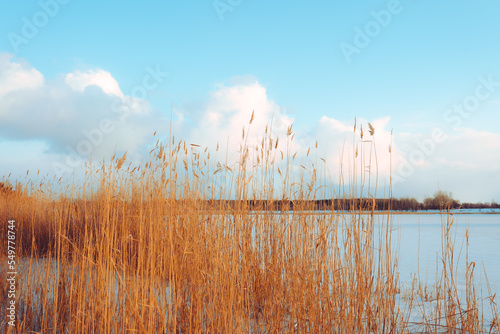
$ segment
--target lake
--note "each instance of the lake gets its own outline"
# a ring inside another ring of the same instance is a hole
[[[469,245],[468,250],[469,260],[476,263],[475,272],[476,282],[485,283],[484,267],[493,291],[499,291],[500,285],[500,214],[458,214],[453,216],[454,221],[450,231],[455,244],[455,260],[458,264],[458,284],[459,288],[465,281],[466,229],[469,234]],[[438,214],[427,214],[423,215],[415,214],[395,214],[393,218],[394,228],[399,237],[399,267],[401,282],[410,282],[413,274],[419,274],[421,280],[427,281],[430,285],[434,283],[436,276],[436,260],[441,258],[442,250],[442,223],[446,224],[446,216]]]
[[[484,318],[486,327],[491,321],[486,297],[490,296],[486,282],[486,274],[491,288],[491,295],[500,291],[500,214],[481,214],[477,213],[457,214],[451,216],[428,212],[419,214],[395,213],[391,216],[392,228],[392,253],[397,256],[401,293],[397,300],[403,311],[407,306],[407,301],[404,297],[404,290],[410,287],[414,278],[418,277],[420,281],[430,287],[441,280],[442,258],[442,240],[443,226],[447,227],[447,219],[452,217],[453,221],[449,230],[449,234],[454,244],[454,264],[455,280],[460,300],[465,300],[466,292],[466,255],[468,251],[468,259],[475,262],[474,275],[478,300],[484,303]],[[425,301],[416,297],[409,320],[416,323],[423,322],[422,309],[429,315],[435,306],[435,301]],[[46,275],[43,270],[53,271],[56,264],[52,261],[40,260],[36,261],[40,267],[31,271],[31,279],[39,283],[45,281]],[[375,215],[375,231],[382,230],[387,222],[387,214],[380,213]],[[330,212],[312,212],[307,214],[311,219],[321,215],[332,216],[338,214]],[[115,272],[116,285],[115,298],[119,292],[119,278]],[[26,270],[29,265],[28,261],[24,260],[19,263]],[[30,278],[20,274],[21,287],[24,281]],[[378,248],[378,238],[376,234],[374,247]],[[350,215],[348,214],[342,217],[348,222]],[[467,251],[466,238],[467,232],[469,237]],[[294,213],[288,213],[289,217],[293,218]],[[436,277],[436,266],[440,268]],[[169,295],[169,293],[163,290],[162,294]],[[50,279],[56,279],[51,273]],[[263,213],[253,213],[259,216]],[[165,285],[163,289],[169,288]]]

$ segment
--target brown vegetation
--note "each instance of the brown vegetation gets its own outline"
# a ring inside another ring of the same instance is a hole
[[[151,161],[136,167],[126,166],[125,158],[115,159],[107,166],[89,170],[84,184],[56,199],[50,196],[50,184],[40,189],[30,189],[30,196],[11,196],[11,192],[0,192],[0,220],[16,219],[18,260],[22,255],[25,263],[18,276],[18,318],[15,332],[122,333],[130,332],[171,333],[205,332],[230,333],[252,332],[259,333],[295,332],[304,333],[401,333],[415,331],[480,333],[483,325],[473,281],[473,262],[469,262],[467,299],[462,301],[454,288],[453,249],[445,224],[443,235],[445,245],[442,256],[444,278],[432,291],[440,305],[417,327],[408,319],[416,300],[426,298],[428,292],[418,281],[410,291],[401,291],[393,248],[390,214],[378,225],[373,214],[376,194],[370,193],[370,198],[355,210],[309,215],[302,211],[315,209],[306,200],[315,200],[321,168],[313,162],[301,180],[293,180],[293,156],[289,151],[281,155],[269,130],[266,136],[250,156],[248,147],[242,145],[240,162],[231,166],[210,160],[210,154],[192,145],[170,139],[166,145],[160,144],[152,152]],[[376,159],[374,139],[354,142],[350,194],[374,184],[360,156]],[[285,203],[296,203],[291,212],[254,212],[248,199],[257,199],[257,195],[268,204],[280,199],[284,210],[291,209]],[[331,196],[355,203],[360,200],[343,194],[339,190]],[[500,330],[498,322],[493,322],[487,330]],[[285,139],[289,145],[293,135],[291,127]],[[493,296],[491,302],[496,320],[498,313]],[[4,299],[6,287],[2,276],[1,292]],[[274,193],[275,184],[283,187],[280,193]],[[0,235],[5,236],[5,223],[1,224]],[[228,207],[222,200],[237,200]],[[2,249],[6,249],[6,238],[1,238]],[[201,206],[209,200],[213,205]],[[5,314],[3,302],[0,308]]]

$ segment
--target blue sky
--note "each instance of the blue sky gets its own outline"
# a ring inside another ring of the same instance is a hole
[[[166,129],[173,104],[178,135],[189,140],[235,135],[230,129],[241,129],[253,107],[266,122],[276,113],[284,123],[293,122],[297,134],[299,154],[319,137],[335,169],[336,150],[355,118],[382,126],[377,132],[381,145],[387,143],[390,131],[394,128],[394,167],[401,181],[394,185],[395,195],[422,197],[439,189],[451,191],[462,201],[500,201],[500,85],[500,39],[499,2],[495,1],[430,2],[426,1],[317,1],[305,2],[247,0],[237,1],[68,1],[42,0],[38,2],[11,2],[0,10],[0,117],[0,154],[10,156],[0,162],[0,174],[23,174],[27,168],[53,172],[50,162],[64,160],[67,146],[75,146],[79,140],[72,133],[81,134],[82,127],[93,128],[109,110],[108,98],[132,96],[140,100],[136,111],[107,142],[96,149],[104,156],[117,147],[141,155],[150,144],[153,128]],[[142,84],[148,68],[169,74],[141,100],[133,89]],[[426,152],[418,143],[427,142],[435,128],[442,130],[447,139]],[[53,131],[64,128],[61,135],[35,130],[45,119],[43,115],[52,117]],[[224,119],[210,128],[215,132],[201,131],[200,119]],[[464,113],[448,112],[454,104],[472,103]],[[26,22],[35,26],[38,32],[26,35]],[[345,45],[358,49],[346,58]],[[126,138],[128,143],[116,146]]]

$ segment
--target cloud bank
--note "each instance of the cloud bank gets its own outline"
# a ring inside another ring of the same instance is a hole
[[[127,151],[138,154],[142,153],[142,149],[150,143],[153,132],[166,126],[165,119],[161,113],[153,111],[146,100],[124,94],[110,73],[100,69],[85,72],[77,71],[66,74],[63,79],[47,81],[40,72],[25,63],[12,61],[9,56],[1,55],[0,60],[0,137],[5,140],[26,141],[42,141],[47,143],[46,153],[57,156],[63,160],[65,156],[73,155],[75,159],[88,159],[91,153],[94,160],[108,158],[116,151]]]
[[[308,129],[294,123],[294,118],[268,96],[266,88],[253,77],[235,77],[228,81],[216,84],[207,99],[195,104],[190,101],[182,101],[173,111],[176,116],[172,125],[175,137],[207,148],[212,152],[219,146],[218,160],[224,162],[227,152],[229,161],[237,162],[240,155],[243,128],[248,136],[246,143],[250,148],[258,146],[268,130],[274,140],[279,138],[278,151],[287,152],[287,131],[293,123],[294,139],[289,149],[292,155],[296,153],[296,165],[321,169],[326,162],[327,177],[335,184],[341,181],[350,182],[349,172],[359,167],[361,157],[369,168],[358,172],[358,180],[371,175],[373,181],[378,176],[379,187],[388,187],[392,170],[395,196],[410,195],[419,198],[433,193],[438,188],[451,191],[460,199],[467,201],[488,201],[494,198],[500,201],[500,191],[494,186],[500,184],[500,134],[468,128],[457,128],[442,134],[441,141],[432,143],[432,129],[409,133],[391,133],[391,118],[386,116],[370,120],[358,118],[354,134],[354,120],[335,119],[335,111],[318,119],[313,127]],[[25,62],[14,60],[9,54],[0,54],[0,149],[8,152],[11,157],[0,165],[0,173],[18,172],[24,164],[29,167],[41,160],[46,165],[74,163],[78,159],[86,161],[92,152],[93,161],[108,158],[116,151],[128,151],[129,156],[139,159],[147,154],[155,141],[152,135],[156,131],[164,138],[168,137],[170,122],[170,112],[154,110],[144,97],[123,92],[111,73],[101,69],[68,73],[56,80],[46,80],[40,72]],[[151,75],[143,81],[152,89],[155,76]],[[368,122],[376,129],[373,138],[369,133]],[[26,157],[21,158],[24,152],[33,156],[32,162]],[[249,121],[253,111],[255,118],[249,127]],[[24,142],[31,149],[22,149]],[[364,132],[363,140],[360,135],[361,126]],[[344,180],[340,176],[340,170],[344,171]],[[146,90],[139,82],[139,90]],[[32,153],[36,146],[38,154]]]

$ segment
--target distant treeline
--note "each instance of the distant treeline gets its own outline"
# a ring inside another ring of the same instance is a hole
[[[458,209],[481,209],[496,208],[500,209],[500,204],[494,203],[475,203],[477,204],[467,203],[461,204],[455,201],[448,206],[441,206],[435,203],[422,203],[413,198],[403,198],[399,199],[332,199],[310,200],[299,200],[295,201],[285,200],[249,200],[245,201],[229,200],[216,200],[202,201],[201,207],[207,208],[212,207],[223,207],[227,209],[235,209],[244,207],[246,210],[267,211],[275,211],[334,210],[342,210],[346,211],[359,210],[372,211],[370,210],[381,211],[391,210],[398,211],[414,211],[437,210]]]
[[[342,210],[346,211],[359,210],[375,210],[382,211],[386,210],[405,211],[439,210],[456,209],[500,209],[500,204],[495,202],[487,203],[462,203],[452,198],[452,194],[441,191],[437,191],[432,197],[425,198],[423,202],[419,202],[417,199],[408,197],[387,199],[381,198],[376,199],[362,198],[323,199],[315,200],[249,200],[245,201],[227,200],[220,201],[216,200],[203,201],[206,206],[222,206],[228,209],[233,209],[244,206],[246,209],[255,210],[273,211],[304,210]]]
[[[465,203],[461,204],[461,209],[500,209],[500,203],[497,203],[493,202],[491,203]]]
[[[374,201],[370,199],[332,199],[310,200],[248,200],[244,201],[236,200],[210,200],[201,202],[201,207],[209,208],[220,207],[227,209],[233,209],[244,208],[245,210],[266,211],[297,211],[330,210],[344,210],[346,211],[363,209],[364,210],[372,210]],[[380,199],[375,202],[375,210],[380,210],[376,207],[379,205],[388,205],[389,201]]]

